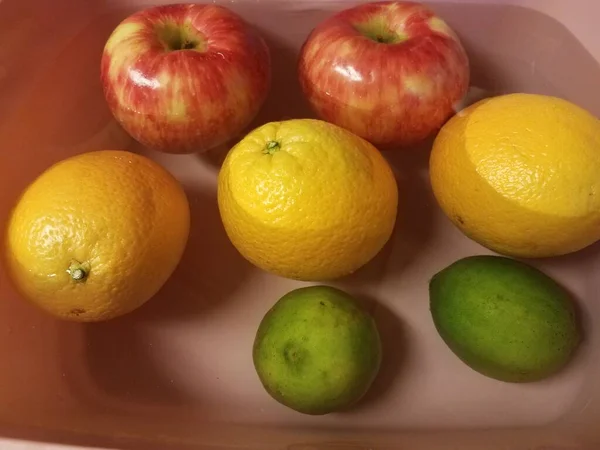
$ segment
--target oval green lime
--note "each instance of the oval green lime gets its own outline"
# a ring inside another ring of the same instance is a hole
[[[328,286],[310,286],[294,290],[283,296],[266,314],[259,325],[253,347],[253,360],[256,371],[265,390],[278,402],[296,411],[306,414],[321,415],[347,409],[363,397],[370,387],[379,370],[382,356],[380,337],[374,319],[347,292]]]
[[[573,303],[568,293],[551,278],[531,265],[505,257],[490,255],[480,255],[460,259],[434,275],[429,284],[430,309],[436,329],[449,348],[468,366],[486,376],[506,382],[533,382],[549,377],[565,366],[572,356],[581,339]]]

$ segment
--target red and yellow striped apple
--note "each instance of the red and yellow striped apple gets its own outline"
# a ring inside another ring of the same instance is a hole
[[[105,44],[101,62],[101,79],[106,100],[115,118],[130,135],[145,146],[169,153],[205,152],[238,136],[252,121],[264,103],[271,84],[271,61],[268,47],[257,31],[237,14],[225,7],[212,4],[172,4],[141,10],[128,17],[115,28]]]
[[[384,1],[361,4],[342,11],[321,22],[308,36],[302,47],[298,67],[298,75],[304,93],[316,114],[321,118],[350,130],[383,149],[411,146],[423,140],[440,128],[466,94],[469,83],[469,64],[467,55],[458,38],[448,25],[430,9],[418,3],[398,1]]]

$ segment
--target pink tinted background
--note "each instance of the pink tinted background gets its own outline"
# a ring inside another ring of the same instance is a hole
[[[426,449],[520,449],[552,450],[596,449],[600,444],[600,401],[598,347],[598,245],[567,257],[531,261],[569,288],[577,299],[586,335],[584,343],[572,363],[558,375],[541,383],[518,385],[497,382],[473,372],[450,353],[433,328],[428,309],[427,282],[432,274],[464,255],[490,253],[461,235],[444,217],[432,198],[427,177],[428,146],[409,152],[385,153],[396,173],[405,198],[394,237],[378,257],[355,275],[333,283],[365,301],[378,322],[384,343],[385,358],[381,373],[368,396],[353,411],[321,417],[302,416],[276,403],[263,391],[252,367],[251,346],[258,323],[269,307],[284,293],[303,284],[265,274],[244,261],[227,240],[218,216],[215,181],[223,150],[207,156],[174,156],[148,151],[131,140],[112,119],[103,98],[98,75],[100,55],[108,34],[127,14],[153,2],[52,0],[1,0],[0,5],[0,227],[21,190],[49,165],[70,155],[102,148],[124,148],[150,156],[172,171],[185,186],[192,208],[192,233],[182,264],[157,296],[137,312],[112,322],[90,325],[59,322],[40,312],[16,296],[0,264],[0,447],[5,448],[52,448],[49,443],[97,448],[188,448],[201,449],[234,448],[307,450]],[[472,99],[505,92],[524,91],[560,95],[599,115],[600,45],[593,32],[600,5],[593,1],[532,1],[428,3],[458,32],[472,60]],[[352,3],[252,1],[225,3],[260,28],[270,46],[273,58],[273,90],[255,125],[265,121],[310,116],[295,79],[295,62],[299,46],[313,26],[331,12]]]

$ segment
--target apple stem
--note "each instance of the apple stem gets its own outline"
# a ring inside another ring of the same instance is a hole
[[[202,35],[190,25],[186,25],[179,27],[171,23],[167,23],[157,29],[156,33],[159,40],[167,51],[191,50],[200,51],[204,51],[206,48],[206,42]]]
[[[275,153],[280,148],[280,144],[278,142],[274,141],[269,141],[266,146],[264,153],[267,154],[271,155]]]
[[[183,50],[193,49],[195,48],[197,44],[194,42],[187,40],[181,46]]]
[[[88,269],[83,265],[77,261],[72,261],[67,271],[67,272],[71,277],[73,281],[79,282],[83,281],[87,278],[88,274]]]

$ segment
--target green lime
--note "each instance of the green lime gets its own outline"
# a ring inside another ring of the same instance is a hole
[[[436,329],[449,348],[465,363],[473,369],[489,377],[508,382],[532,382],[548,377],[561,369],[568,362],[580,341],[580,333],[569,294],[551,278],[532,266],[503,256],[471,256],[457,261],[435,275],[429,285],[431,312]]]
[[[278,402],[301,413],[316,415],[326,414],[346,409],[361,399],[368,390],[377,374],[381,363],[381,346],[379,334],[373,318],[348,294],[336,288],[324,286],[312,286],[296,289],[283,296],[266,314],[259,326],[253,348],[253,358],[255,369],[266,391]]]

